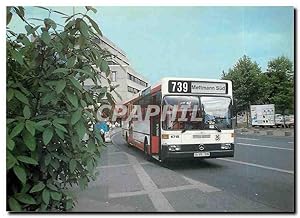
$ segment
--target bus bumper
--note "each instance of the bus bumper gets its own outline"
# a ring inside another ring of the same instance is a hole
[[[169,151],[167,146],[162,146],[162,153],[161,158],[162,160],[177,159],[195,159],[214,158],[233,157],[234,157],[234,148],[232,144],[232,149],[228,150],[217,150],[201,151],[197,150],[193,151]],[[194,154],[201,152],[209,152],[210,155],[209,156],[201,157],[195,157]]]

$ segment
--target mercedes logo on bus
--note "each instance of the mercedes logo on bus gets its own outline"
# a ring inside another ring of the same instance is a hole
[[[202,151],[206,148],[203,147],[205,146],[201,144],[199,146],[199,150]]]

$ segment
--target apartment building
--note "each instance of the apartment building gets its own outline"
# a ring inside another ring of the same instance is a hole
[[[149,81],[144,77],[133,69],[127,57],[125,52],[118,47],[111,41],[105,37],[101,37],[101,40],[96,41],[99,43],[100,47],[107,50],[111,53],[111,56],[108,60],[109,67],[111,72],[110,79],[113,85],[119,85],[115,90],[120,95],[122,99],[121,99],[114,93],[112,93],[117,102],[129,99],[136,93],[144,89],[149,85]],[[107,86],[108,84],[105,74],[99,71],[99,77],[102,86]],[[87,87],[91,87],[93,83],[87,80],[84,84]]]

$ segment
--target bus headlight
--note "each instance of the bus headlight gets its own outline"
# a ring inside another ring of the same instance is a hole
[[[229,143],[224,143],[226,144],[222,143],[221,145],[221,149],[222,149],[226,150],[231,149],[231,144]]]
[[[169,145],[168,148],[169,151],[180,151],[181,150],[181,146],[179,145]]]

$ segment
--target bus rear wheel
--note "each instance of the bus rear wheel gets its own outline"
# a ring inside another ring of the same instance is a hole
[[[147,139],[145,139],[144,142],[144,155],[146,160],[150,161],[151,159],[151,157],[148,153],[148,146]]]
[[[131,146],[128,140],[128,134],[126,132],[125,139],[128,147],[130,147]]]

